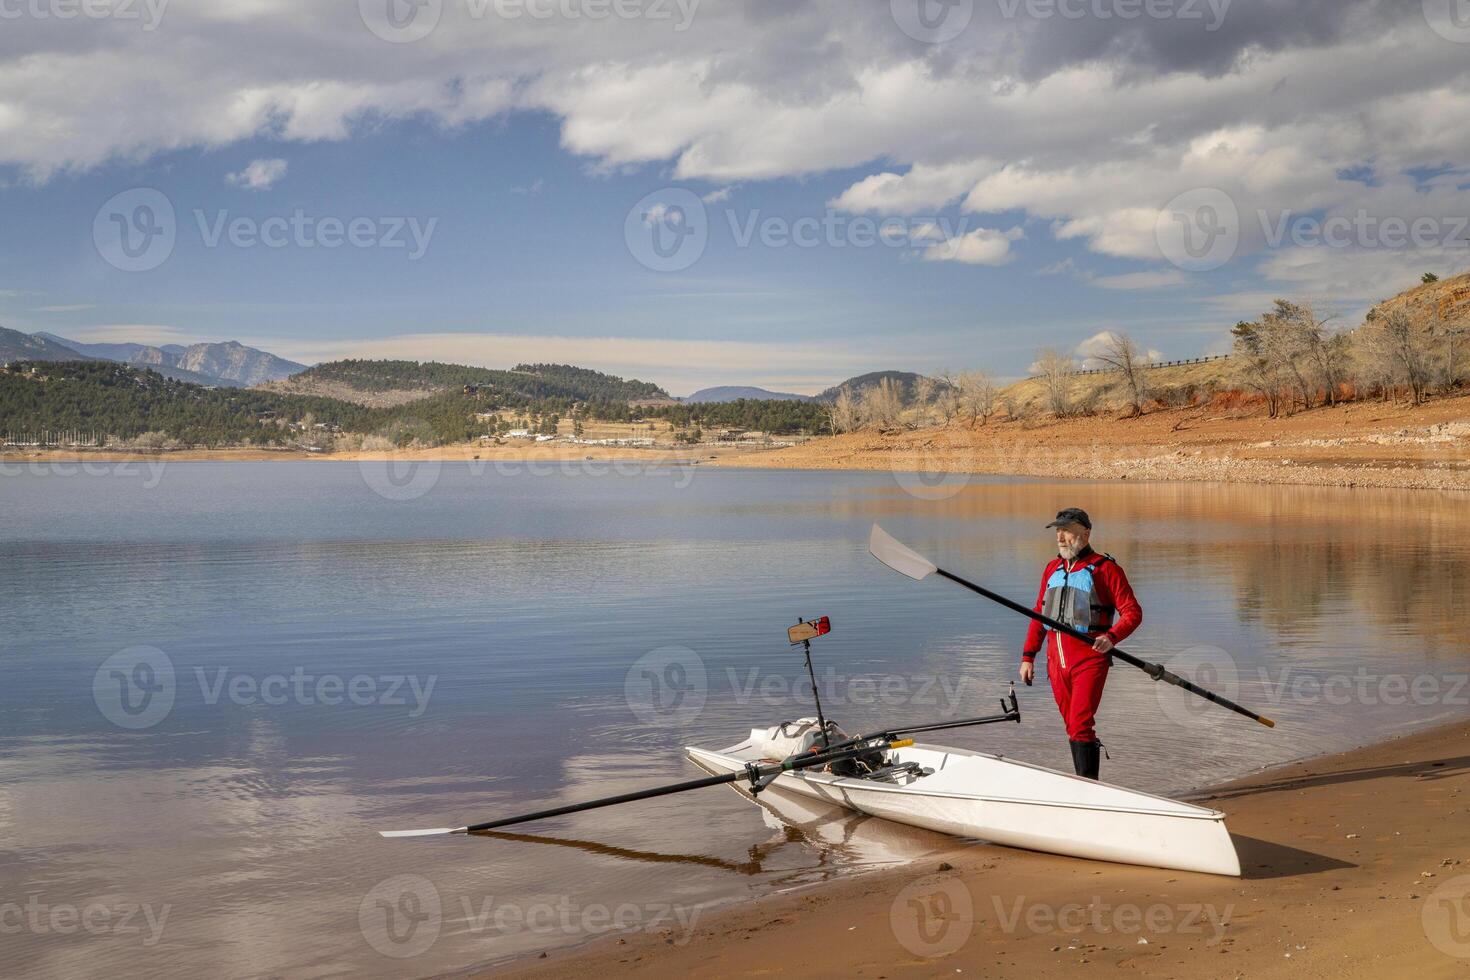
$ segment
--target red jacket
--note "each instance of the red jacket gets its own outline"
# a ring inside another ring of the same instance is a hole
[[[1092,589],[1092,603],[1097,621],[1088,632],[1093,637],[1105,635],[1116,644],[1127,638],[1142,623],[1143,613],[1124,572],[1114,559],[1090,550],[1068,564],[1059,556],[1048,563],[1043,573],[1034,611],[1042,613],[1045,594],[1056,573],[1068,578],[1082,571],[1088,572]],[[1101,656],[1089,644],[1064,634],[1054,634],[1062,667],[1087,657]],[[1029,628],[1022,655],[1024,661],[1033,661],[1041,648],[1047,628],[1033,620]]]

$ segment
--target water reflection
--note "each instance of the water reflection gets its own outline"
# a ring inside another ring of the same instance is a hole
[[[351,464],[172,464],[156,486],[11,475],[1,485],[9,520],[0,530],[6,685],[0,689],[0,880],[9,899],[80,910],[168,912],[160,933],[39,929],[0,934],[0,970],[35,976],[423,976],[591,937],[589,929],[488,928],[485,909],[632,904],[693,910],[920,855],[951,842],[768,789],[753,806],[747,794],[712,790],[571,816],[494,838],[382,841],[376,830],[464,823],[692,778],[683,745],[726,746],[752,728],[812,713],[802,661],[783,636],[797,616],[831,615],[835,631],[813,645],[824,706],[848,731],[989,714],[1013,677],[1026,623],[945,582],[911,583],[866,556],[867,527],[875,520],[954,571],[1026,600],[1050,551],[1043,525],[1061,506],[1085,506],[1097,521],[1097,544],[1120,558],[1146,609],[1146,624],[1125,647],[1151,660],[1225,658],[1227,695],[1280,721],[1271,732],[1118,667],[1100,713],[1108,778],[1149,791],[1181,792],[1266,765],[1466,713],[1467,647],[1450,617],[1466,605],[1469,510],[1460,496],[1387,491],[978,479],[949,500],[916,500],[888,474],[701,471],[689,485],[658,479],[518,479],[446,465],[434,491],[406,504],[374,496]],[[141,643],[165,652],[177,684],[172,707],[155,725],[134,732],[111,724],[95,700],[94,676],[108,656]],[[1020,691],[1023,724],[949,731],[931,740],[1069,768],[1061,724],[1044,683]],[[369,942],[362,915],[402,875],[430,882],[440,915],[432,942],[409,958],[386,955]],[[703,708],[650,721],[629,703],[629,673],[650,650],[687,647],[704,670]],[[258,692],[299,672],[312,678],[369,679],[383,695],[394,678],[417,681],[428,697],[353,703],[309,687],[274,704]],[[1439,683],[1429,699],[1394,694],[1397,679]]]

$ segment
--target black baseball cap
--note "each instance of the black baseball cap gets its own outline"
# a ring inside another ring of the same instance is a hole
[[[1058,512],[1054,521],[1046,525],[1047,528],[1059,527],[1070,524],[1079,524],[1090,530],[1093,526],[1086,512],[1079,508],[1066,508]]]

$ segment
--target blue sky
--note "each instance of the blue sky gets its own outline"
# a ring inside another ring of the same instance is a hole
[[[809,393],[862,370],[987,370],[1002,378],[1023,375],[1044,344],[1084,356],[1100,331],[1122,330],[1166,359],[1224,351],[1230,326],[1279,295],[1321,303],[1350,326],[1369,303],[1411,285],[1423,269],[1450,275],[1470,264],[1446,230],[1469,209],[1466,134],[1428,126],[1463,102],[1466,44],[1391,3],[1298,4],[1296,34],[1254,9],[1224,2],[1219,29],[1108,18],[1008,20],[977,0],[961,34],[938,43],[907,36],[898,0],[880,15],[853,17],[835,4],[793,4],[784,16],[699,9],[684,33],[658,23],[592,24],[572,16],[486,25],[451,5],[426,41],[385,44],[362,24],[264,1],[165,9],[155,31],[114,23],[37,23],[0,55],[0,324],[87,340],[238,340],[305,362],[348,356],[430,358],[502,366],[525,360],[567,361],[658,381],[679,395],[709,384],[746,383]],[[142,188],[163,194],[174,244],[130,272],[105,237],[147,216]],[[684,204],[703,247],[681,250],[663,272],[646,236],[681,232],[669,203]],[[1169,236],[1179,214],[1189,234],[1230,226],[1228,254],[1189,258]],[[1434,218],[1436,231],[1411,246],[1385,247],[1370,231],[1393,219]],[[1366,210],[1370,220],[1330,247],[1314,240],[1309,221]],[[1374,53],[1417,60],[1364,98]],[[320,245],[356,219],[361,247]],[[300,39],[282,50],[279,28],[293,17]],[[250,237],[275,226],[285,244],[271,248]],[[1357,66],[1352,83],[1334,81],[1349,54]],[[1186,45],[1199,46],[1194,63],[1174,65]],[[1294,237],[1267,241],[1279,219]],[[880,221],[894,244],[872,240]]]

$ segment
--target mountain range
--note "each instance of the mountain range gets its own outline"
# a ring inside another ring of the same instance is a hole
[[[247,387],[267,381],[283,379],[304,370],[306,366],[233,341],[184,345],[173,344],[154,346],[137,343],[84,343],[46,332],[29,334],[0,327],[0,360],[106,360],[154,370],[166,377],[208,386]]]
[[[813,400],[812,396],[770,391],[759,387],[749,386],[717,386],[700,390],[680,400],[685,403],[725,403],[742,399],[753,400],[776,400],[809,401]]]

